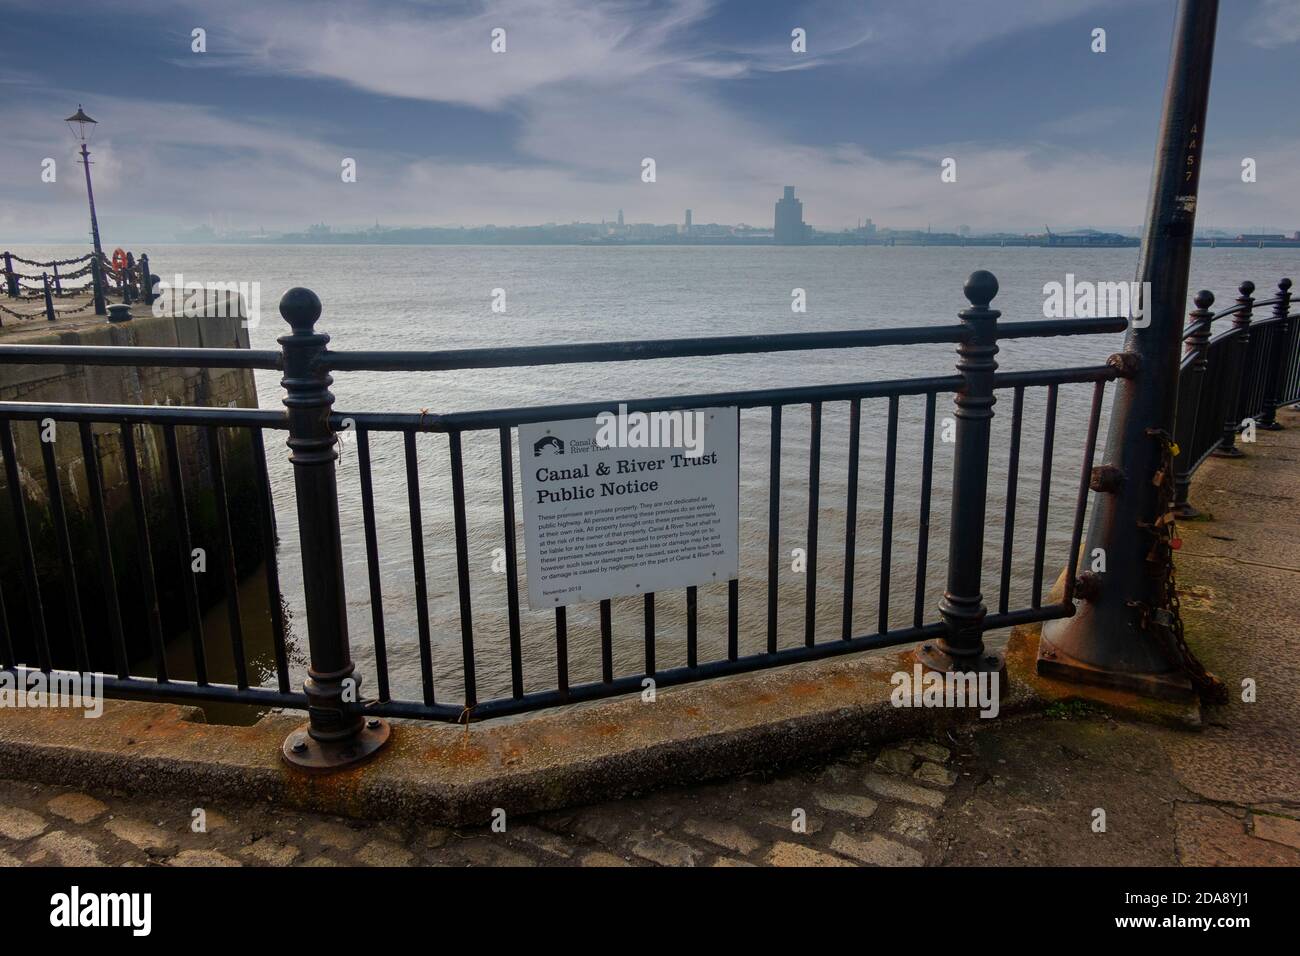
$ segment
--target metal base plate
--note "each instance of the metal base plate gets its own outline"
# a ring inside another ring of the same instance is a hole
[[[324,773],[352,766],[370,758],[388,742],[391,734],[391,727],[388,721],[378,718],[369,718],[357,736],[342,742],[319,742],[308,733],[309,724],[304,724],[288,736],[282,746],[282,755],[286,762],[300,769],[315,773]]]
[[[1042,676],[1103,687],[1127,690],[1143,695],[1182,702],[1195,699],[1197,696],[1189,678],[1177,671],[1153,673],[1112,671],[1079,660],[1054,647],[1044,633],[1040,638],[1036,670]]]
[[[924,668],[942,673],[958,671],[982,673],[980,672],[998,673],[1005,677],[1006,666],[1003,651],[986,650],[972,666],[964,662],[959,666],[952,657],[941,649],[938,643],[928,642],[916,646],[913,652],[914,657]]]

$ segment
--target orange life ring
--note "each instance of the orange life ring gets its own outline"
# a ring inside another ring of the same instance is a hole
[[[127,256],[125,251],[119,247],[114,250],[112,257],[112,264],[115,271],[119,273],[123,272],[127,265]]]

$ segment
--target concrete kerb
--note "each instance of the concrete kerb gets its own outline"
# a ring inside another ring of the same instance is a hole
[[[78,711],[6,709],[0,712],[0,776],[82,787],[89,783],[126,791],[168,792],[199,798],[267,801],[295,808],[362,818],[409,818],[447,825],[481,824],[499,807],[512,816],[557,809],[659,788],[764,771],[842,750],[961,726],[991,729],[999,722],[948,708],[895,708],[890,702],[892,673],[912,670],[911,651],[811,663],[662,690],[653,704],[635,696],[550,712],[515,721],[453,726],[399,721],[389,746],[370,762],[339,773],[316,777],[291,768],[280,760],[279,744],[302,720],[293,714],[270,716],[251,726],[208,725],[198,707],[109,700],[100,719],[85,719]],[[1000,716],[1038,712],[1054,702],[1081,699],[1121,715],[1181,726],[1199,724],[1168,702],[1147,702],[1124,693],[1063,685],[1034,675],[1038,627],[1014,631],[1007,652],[1011,689],[1000,697]]]

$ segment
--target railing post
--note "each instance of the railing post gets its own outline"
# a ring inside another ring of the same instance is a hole
[[[1040,674],[1074,682],[1124,688],[1144,694],[1188,700],[1197,694],[1187,659],[1172,647],[1176,607],[1170,607],[1171,547],[1159,537],[1172,504],[1158,480],[1167,462],[1174,427],[1188,282],[1219,0],[1179,0],[1137,280],[1143,284],[1143,310],[1131,323],[1124,342],[1124,358],[1131,372],[1116,381],[1103,464],[1115,468],[1119,481],[1094,497],[1083,555],[1103,557],[1106,568],[1087,597],[1071,605],[1072,616],[1043,624],[1036,667]]]
[[[55,294],[59,297],[63,295],[60,276],[57,262],[52,264]]]
[[[42,274],[44,304],[47,321],[56,321],[56,315],[54,309],[48,272]]]
[[[303,687],[308,699],[309,724],[290,734],[281,748],[287,762],[308,770],[325,771],[347,766],[373,755],[390,737],[389,723],[379,718],[366,718],[360,705],[359,684],[349,647],[336,476],[337,442],[328,420],[334,398],[329,388],[333,379],[319,364],[330,337],[313,329],[322,309],[319,298],[307,288],[292,288],[280,300],[280,313],[294,331],[278,339],[283,351],[285,399],[288,410],[290,460],[293,464],[310,654],[309,675]]]
[[[13,299],[19,296],[18,278],[13,269],[12,256],[11,252],[6,251],[3,253],[5,266],[5,278],[7,294]]]
[[[1183,452],[1176,460],[1174,511],[1179,518],[1195,518],[1201,513],[1188,502],[1188,495],[1190,486],[1193,443],[1200,427],[1212,410],[1204,407],[1208,346],[1211,336],[1213,293],[1202,289],[1195,298],[1196,308],[1189,313],[1191,332],[1184,337],[1185,353],[1193,359],[1178,376],[1178,415],[1175,422],[1175,434]]]
[[[126,262],[119,275],[119,290],[121,294],[123,304],[131,304],[133,300],[133,295],[132,276],[135,264],[133,254],[128,252]]]
[[[927,669],[944,672],[992,672],[1004,676],[1005,666],[1003,654],[985,650],[983,639],[986,612],[981,587],[991,425],[993,414],[999,311],[988,307],[999,289],[995,275],[980,269],[970,275],[962,291],[972,305],[959,313],[964,329],[956,366],[964,381],[954,400],[956,421],[947,586],[938,611],[947,629],[943,637],[917,646],[914,657]]]
[[[1241,426],[1241,395],[1245,377],[1244,372],[1249,353],[1250,327],[1252,318],[1254,283],[1248,280],[1239,285],[1240,294],[1236,301],[1240,310],[1233,316],[1233,325],[1237,332],[1234,344],[1233,354],[1229,357],[1229,367],[1224,373],[1227,377],[1225,382],[1226,396],[1222,439],[1213,456],[1227,458],[1242,458],[1245,454],[1235,444],[1237,433]]]
[[[152,305],[157,298],[153,292],[153,280],[148,254],[142,254],[139,260],[139,272],[141,284],[141,299],[145,305]]]
[[[107,314],[101,258],[96,254],[91,257],[92,291],[95,315],[103,316]]]
[[[1278,301],[1274,306],[1273,315],[1280,319],[1273,334],[1278,341],[1270,366],[1265,372],[1266,376],[1262,412],[1256,427],[1267,430],[1280,430],[1283,426],[1276,421],[1276,408],[1286,399],[1282,392],[1285,387],[1283,372],[1289,365],[1290,356],[1291,327],[1296,318],[1289,313],[1292,282],[1289,278],[1282,278],[1278,284]]]

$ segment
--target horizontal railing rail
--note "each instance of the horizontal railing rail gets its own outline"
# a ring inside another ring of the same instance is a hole
[[[1001,666],[982,638],[990,630],[1071,616],[1086,587],[1077,567],[1106,385],[1132,372],[1120,356],[1103,365],[998,372],[993,358],[1000,340],[1121,332],[1129,323],[1121,318],[1001,322],[989,304],[998,287],[990,274],[977,272],[966,286],[971,303],[958,324],[927,327],[413,352],[333,351],[315,326],[320,304],[305,289],[288,292],[280,308],[293,329],[279,350],[0,345],[0,363],[257,369],[283,372],[286,410],[0,401],[0,441],[31,630],[25,641],[7,621],[0,584],[0,664],[17,674],[34,664],[18,652],[29,647],[40,670],[103,663],[110,696],[199,700],[311,709],[309,752],[328,751],[331,741],[364,738],[376,716],[467,722],[638,691],[648,677],[659,687],[919,641],[926,656],[953,666]],[[726,581],[722,656],[704,660],[700,650],[701,585],[684,588],[686,664],[660,666],[655,612],[671,595],[647,593],[640,598],[644,643],[634,667],[615,659],[612,599],[599,600],[599,678],[577,678],[570,660],[570,609],[555,607],[547,675],[525,658],[519,588],[514,427],[539,422],[593,417],[622,405],[631,413],[723,407],[768,413],[768,491],[766,596],[757,652],[741,648],[740,580]],[[80,433],[93,528],[106,529],[99,442],[109,442],[124,458],[142,577],[154,577],[140,468],[142,445],[160,450],[178,562],[192,551],[190,470],[199,468],[217,514],[206,544],[222,579],[229,644],[216,671],[192,580],[181,587],[190,651],[182,667],[168,651],[155,597],[147,602],[151,651],[141,662],[130,661],[110,594],[116,589],[106,530],[96,531],[98,567],[77,568],[70,554],[61,480],[48,443],[40,448],[60,575],[75,596],[77,572],[96,581],[108,618],[92,622],[102,644],[90,644],[79,608],[69,608],[73,657],[55,661],[47,639],[41,584],[19,472],[13,424],[46,421],[73,423]],[[957,345],[957,374],[449,412],[350,412],[333,409],[329,371],[445,371],[930,344]],[[1212,296],[1201,292],[1188,329],[1178,416],[1182,489],[1197,465],[1227,441],[1226,423],[1242,412],[1263,419],[1277,406],[1300,396],[1288,281],[1276,297],[1256,304],[1246,291],[1232,308],[1211,314]],[[509,692],[480,695],[467,513],[469,501],[462,439],[479,432],[498,449],[497,539],[505,551]],[[384,433],[401,438],[415,612],[414,633],[394,636],[405,651],[418,650],[419,695],[407,697],[395,689],[381,554],[372,445]],[[259,676],[250,669],[243,631],[225,472],[228,448],[247,434],[260,483],[254,515],[266,560],[267,617],[273,621],[273,658]],[[428,434],[445,436],[459,621],[460,663],[450,675],[443,635],[430,612],[420,461]],[[302,692],[291,691],[290,652],[281,603],[275,511],[262,434],[286,431],[294,473],[310,674]],[[345,557],[338,512],[337,435],[355,438],[375,695],[344,698],[355,682],[342,574]],[[781,435],[790,409],[807,407],[807,456],[797,483],[807,485],[807,566],[801,634],[783,628],[778,579],[782,489],[791,483]],[[818,628],[818,533],[823,475],[823,414],[847,408],[849,422],[843,553],[835,569],[840,600],[834,638]],[[1062,592],[1049,596],[1048,549],[1059,400],[1065,386],[1090,386],[1089,411],[1069,521]],[[887,403],[880,498],[873,628],[859,626],[859,538],[862,402]],[[948,566],[931,568],[929,535],[935,503],[935,435],[939,395],[955,395],[956,450],[951,463]],[[899,467],[919,473],[915,566],[902,570],[893,559]],[[990,423],[997,394],[1011,400],[1003,514],[988,522]],[[1021,515],[1022,456],[1029,450],[1027,393],[1044,395],[1033,512]],[[900,402],[924,401],[924,441],[919,462],[899,462]],[[1020,604],[1012,586],[1021,527],[1032,532],[1028,600]],[[989,607],[984,605],[983,550],[985,534],[997,542]],[[893,580],[901,569],[911,590],[909,606],[891,611]],[[940,571],[947,578],[943,600],[930,607],[931,578]],[[182,461],[180,432],[194,437],[200,460]],[[1212,337],[1211,322],[1231,315],[1234,326]],[[1271,317],[1251,322],[1253,307],[1272,307]],[[447,683],[460,690],[449,702],[437,693]]]

